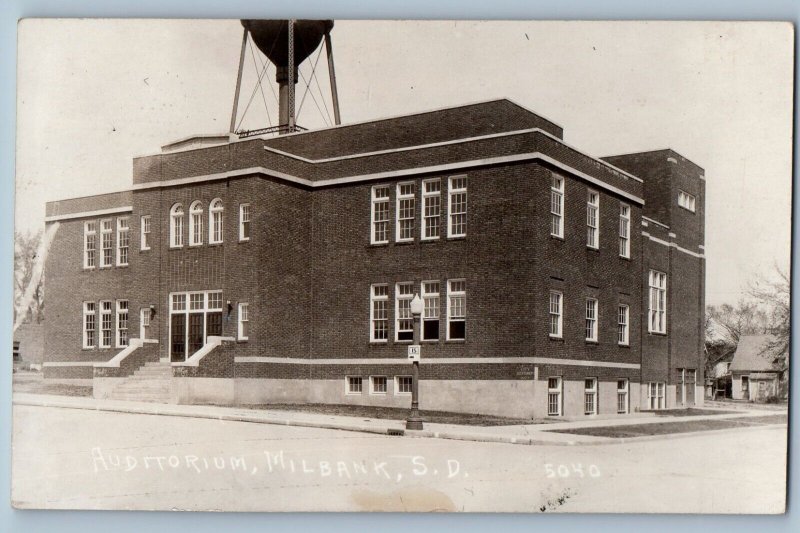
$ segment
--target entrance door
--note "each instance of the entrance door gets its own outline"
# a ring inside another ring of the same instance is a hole
[[[686,385],[686,402],[688,406],[694,406],[696,402],[695,398],[696,386],[696,370],[691,369],[686,371],[687,376]]]
[[[203,331],[204,323],[204,313],[189,313],[189,333],[188,337],[189,347],[189,354],[193,354],[203,347],[204,341]]]
[[[171,361],[184,361],[186,357],[186,314],[172,314],[171,319]]]

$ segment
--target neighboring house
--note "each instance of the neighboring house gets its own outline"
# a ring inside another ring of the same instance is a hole
[[[22,323],[13,334],[13,364],[14,368],[37,369],[41,368],[43,357],[44,327],[44,323]]]
[[[750,335],[741,337],[730,366],[731,391],[733,400],[762,401],[772,396],[778,396],[780,392],[781,369],[774,365],[774,355],[769,353],[767,348],[775,339],[773,335],[765,334],[763,335]]]

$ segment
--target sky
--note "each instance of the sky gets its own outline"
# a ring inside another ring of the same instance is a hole
[[[566,142],[595,157],[671,147],[706,170],[706,204],[707,304],[735,303],[756,274],[769,275],[775,265],[788,271],[790,252],[793,65],[793,32],[789,23],[725,22],[614,22],[336,21],[332,35],[342,123],[348,123],[497,98],[506,97],[562,125]],[[37,231],[43,227],[45,201],[121,190],[130,187],[133,157],[158,152],[163,144],[198,133],[225,133],[229,126],[243,28],[237,20],[25,20],[19,24],[17,157],[15,222],[17,232]],[[332,115],[325,54],[314,52],[302,66],[297,92],[298,124],[310,128],[325,127]],[[267,70],[263,95],[255,82],[264,58],[247,48],[238,124],[245,129],[275,124],[274,67]]]

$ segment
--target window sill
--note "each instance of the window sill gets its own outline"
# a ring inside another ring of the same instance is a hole
[[[369,245],[371,247],[385,247],[389,245],[390,244],[387,240],[386,242],[370,242]]]
[[[394,344],[413,344],[414,341],[412,340],[399,340],[395,339],[394,342]]]
[[[597,346],[599,345],[599,341],[595,340],[591,340],[585,339],[585,344],[591,346]]]
[[[203,246],[203,243],[199,243],[195,244],[192,244],[188,245],[188,248],[191,249],[195,249]]]
[[[627,344],[619,344],[618,342],[618,347],[621,348],[630,349],[630,347],[631,347],[629,343]]]
[[[368,343],[371,345],[386,345],[388,344],[388,340],[372,340]]]
[[[468,235],[458,235],[456,236],[448,236],[447,239],[449,241],[465,240],[467,236]]]
[[[553,240],[563,242],[565,242],[565,238],[562,236],[550,234],[550,239]]]
[[[128,263],[124,264],[120,264],[116,265],[116,268],[127,268],[131,265]]]
[[[431,237],[427,238],[422,238],[420,239],[420,243],[433,243],[438,242],[440,241],[440,237]]]
[[[146,252],[151,250],[151,248],[147,247],[149,248],[140,248],[139,250],[140,254],[142,252]]]
[[[591,252],[598,253],[600,252],[600,248],[587,245],[586,248],[587,252]]]
[[[247,343],[249,339],[250,338],[237,338],[236,343],[239,344]]]
[[[393,243],[397,246],[411,245],[415,243],[416,242],[412,239],[408,240],[397,240]]]
[[[170,246],[169,245],[168,250],[173,251],[184,249],[183,248],[182,244],[181,246]]]
[[[108,270],[113,268],[113,265],[109,265],[107,266],[103,266],[99,267],[99,270]]]
[[[555,342],[564,343],[565,341],[563,337],[564,336],[554,336],[550,335],[549,338],[550,341]]]
[[[466,341],[466,339],[446,339],[445,342],[448,343],[457,343],[455,344],[461,343],[465,343]]]
[[[648,334],[651,335],[663,337],[667,337],[667,333],[666,332],[662,332],[648,331]]]
[[[223,242],[210,242],[206,245],[210,247],[216,247],[221,246],[225,243]]]
[[[422,339],[421,338],[420,343],[427,344],[432,344],[437,343],[441,340],[437,338],[438,339]]]
[[[631,261],[631,257],[629,256],[624,256],[620,255],[619,257],[621,260],[630,261]]]
[[[245,243],[250,242],[250,238],[242,239],[240,238],[238,241],[238,243]]]

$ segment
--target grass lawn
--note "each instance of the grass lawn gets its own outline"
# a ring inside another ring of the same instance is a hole
[[[558,430],[548,430],[555,432],[582,435],[616,438],[623,438],[714,430],[733,428],[758,426],[772,424],[786,424],[788,420],[788,415],[783,414],[779,415],[769,415],[754,417],[745,417],[728,419],[706,420],[697,420],[616,426],[595,427]]]
[[[737,411],[729,410],[712,409],[692,408],[683,408],[685,409],[680,409],[658,410],[652,411],[655,415],[668,417],[675,416],[690,416],[713,415],[733,414],[737,414]]]
[[[18,372],[13,374],[13,392],[18,392],[36,394],[42,394],[68,396],[80,396],[91,397],[93,393],[93,387],[90,385],[76,385],[60,383],[50,383],[44,380],[41,373],[25,372]]]
[[[240,407],[264,410],[279,410],[305,412],[377,419],[406,420],[410,409],[400,408],[348,405],[306,404],[261,404],[259,405],[248,405]],[[552,422],[552,420],[509,418],[496,416],[467,414],[438,411],[421,411],[421,416],[425,422],[435,423],[480,426],[499,426],[528,424]]]

